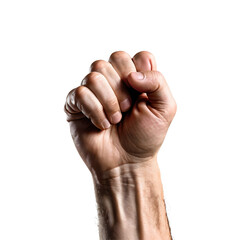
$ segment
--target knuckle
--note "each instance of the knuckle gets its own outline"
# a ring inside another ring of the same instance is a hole
[[[110,55],[110,61],[118,61],[120,59],[125,58],[123,59],[127,58],[131,58],[129,54],[123,51],[117,51],[113,53]]]
[[[82,86],[81,86],[77,88],[76,87],[75,94],[74,92],[73,96],[75,100],[77,99],[80,99],[85,95],[87,90],[86,87]]]
[[[80,97],[79,96],[79,95],[81,91],[78,86],[78,88],[73,89],[69,92],[67,96],[66,101],[64,108],[65,112],[67,113],[67,112],[72,114],[73,113],[79,112],[79,107],[78,109],[77,103]]]
[[[138,52],[135,56],[135,58],[142,58],[142,57],[150,59],[154,59],[154,55],[150,52],[146,51],[142,51]]]
[[[82,82],[82,85],[90,86],[91,85],[95,85],[101,80],[103,76],[100,73],[96,72],[92,72],[90,73],[86,76]]]
[[[75,95],[76,89],[72,89],[68,94],[66,99],[66,103],[65,106],[72,106],[70,107],[74,106],[75,102],[75,97],[76,93]]]
[[[95,61],[91,64],[90,69],[92,71],[100,71],[100,70],[105,68],[107,67],[109,63],[104,60],[98,60],[96,61]]]
[[[66,99],[66,103],[69,103],[70,99],[71,101],[72,96],[76,90],[77,89],[72,89],[67,95]]]

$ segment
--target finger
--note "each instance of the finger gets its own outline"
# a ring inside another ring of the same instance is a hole
[[[71,109],[74,111],[68,113],[72,115],[77,114],[85,114],[83,115],[91,120],[91,121],[97,128],[102,129],[106,129],[110,127],[110,124],[106,117],[104,112],[103,107],[99,101],[93,93],[88,88],[84,86],[81,86],[71,91],[68,95],[66,103],[66,109]]]
[[[113,90],[106,79],[103,75],[97,72],[92,72],[86,76],[83,80],[81,84],[82,85],[86,86],[96,97],[103,107],[104,111],[105,112],[107,116],[109,121],[113,124],[117,124],[121,120],[122,116],[118,102],[118,100]]]
[[[118,74],[110,63],[103,60],[98,60],[94,62],[93,62],[90,68],[91,72],[98,72],[102,74],[106,79],[114,92],[117,98],[122,112],[126,112],[131,106],[131,97],[128,90],[126,86]]]
[[[134,64],[130,56],[130,55],[125,52],[121,51],[117,51],[110,55],[109,61],[112,65],[120,77],[124,82],[124,83],[128,85],[127,78],[129,74],[129,73],[137,71]]]
[[[67,96],[65,105],[64,106],[64,110],[67,116],[67,121],[77,120],[85,117],[85,116],[77,107],[75,103],[75,93],[76,89],[74,89],[70,91]]]
[[[152,108],[162,113],[166,119],[171,120],[175,114],[176,112],[176,104],[174,99],[166,82],[166,81],[161,73],[157,71],[149,71],[147,72],[134,72],[129,74],[128,79],[129,84],[136,90],[142,93],[147,93],[148,100]]]
[[[154,56],[150,52],[144,51],[142,51],[138,53],[132,59],[135,65],[137,71],[143,71],[141,72],[152,71],[156,71],[157,69],[156,61]]]
[[[150,52],[144,51],[142,51],[138,53],[132,59],[135,65],[137,71],[141,71],[143,72],[155,70],[157,69],[156,62],[154,56]],[[145,97],[146,95],[146,93],[145,93],[140,96]]]

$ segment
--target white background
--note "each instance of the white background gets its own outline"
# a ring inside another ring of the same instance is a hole
[[[96,206],[91,176],[75,150],[63,110],[66,95],[73,88],[79,85],[82,78],[88,73],[91,62],[98,59],[107,59],[113,51],[123,50],[132,55],[141,50],[148,50],[154,54],[158,63],[158,69],[165,75],[178,104],[178,111],[159,154],[159,160],[164,188],[169,219],[174,240],[213,240],[240,239],[239,225],[240,221],[240,176],[239,172],[240,100],[240,18],[238,0],[219,1],[208,0],[196,1],[129,1],[55,1],[51,0],[33,1],[21,1],[1,0],[0,5],[0,122],[0,239],[53,240],[98,239]]]

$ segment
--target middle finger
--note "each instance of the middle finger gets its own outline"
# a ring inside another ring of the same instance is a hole
[[[126,112],[131,106],[131,101],[132,103],[131,97],[129,91],[127,87],[119,75],[110,63],[103,60],[98,60],[94,62],[93,62],[90,68],[91,73],[92,72],[98,72],[100,73],[106,78],[114,92],[118,100],[120,108],[122,112]]]

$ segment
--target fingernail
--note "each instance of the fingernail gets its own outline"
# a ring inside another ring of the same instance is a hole
[[[121,119],[122,116],[120,112],[118,112],[114,113],[111,117],[111,122],[114,124],[118,123]]]
[[[105,129],[109,128],[111,125],[107,119],[105,119],[102,123],[102,127]]]
[[[123,112],[127,111],[130,107],[131,106],[131,102],[130,99],[126,98],[128,99],[123,100],[120,104],[121,111]]]
[[[139,72],[133,72],[131,73],[133,78],[137,80],[143,80],[145,76],[144,75],[143,73]]]

